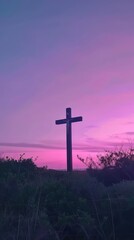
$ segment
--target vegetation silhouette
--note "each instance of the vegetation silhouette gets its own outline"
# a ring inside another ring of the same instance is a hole
[[[111,171],[114,169],[126,169],[127,162],[131,161],[130,165],[134,163],[131,158],[119,158],[118,164],[114,164],[111,169],[112,157],[117,156],[114,152],[109,162],[110,153],[106,154],[105,159],[99,158],[102,165],[102,169],[87,168],[87,171],[79,171],[69,172],[52,170],[48,170],[46,166],[41,168],[37,167],[32,158],[27,159],[26,160],[22,154],[19,160],[7,158],[1,158],[0,161],[0,240],[7,240],[73,240],[77,239],[84,240],[116,240],[133,240],[134,238],[133,220],[134,216],[134,182],[132,177],[129,181],[119,179],[120,183],[115,184],[112,178],[110,178],[110,186],[105,186],[102,180],[107,179],[104,169],[107,169]]]
[[[87,170],[90,175],[91,176],[95,177],[100,181],[102,182],[107,186],[126,180],[134,180],[134,149],[132,148],[127,149],[129,150],[123,150],[123,149],[112,151],[113,150],[105,151],[105,155],[98,155],[96,161],[94,161],[92,157],[84,159],[78,156],[77,155],[78,159],[88,166],[88,168]]]

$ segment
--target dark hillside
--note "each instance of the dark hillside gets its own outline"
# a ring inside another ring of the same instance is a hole
[[[134,181],[123,181],[110,187],[105,186],[87,172],[77,171],[70,173],[60,171],[48,170],[44,168],[39,168],[33,163],[32,159],[22,159],[18,161],[11,159],[1,159],[0,164],[0,239],[3,240],[58,240],[73,240],[77,239],[84,240],[90,239],[95,240],[127,240],[134,240],[134,227],[133,223],[134,215]]]

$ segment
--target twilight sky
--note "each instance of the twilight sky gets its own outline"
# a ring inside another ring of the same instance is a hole
[[[25,153],[29,157],[34,157],[38,156],[37,165],[48,165],[48,168],[66,168],[65,133],[65,125],[55,125],[55,120],[65,118],[65,111],[66,107],[71,107],[73,116],[83,116],[83,122],[73,123],[73,164],[74,168],[84,167],[82,163],[76,158],[77,153],[82,157],[96,154],[112,147],[116,148],[121,145],[128,146],[133,142],[134,136],[134,13],[134,0],[115,0],[111,1],[103,0],[14,0],[0,0],[0,111],[0,154],[14,157],[18,157],[20,153]]]

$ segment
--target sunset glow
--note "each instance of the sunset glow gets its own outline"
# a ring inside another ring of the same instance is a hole
[[[20,154],[25,153],[26,157],[38,158],[36,162],[38,166],[46,165],[50,168],[61,169],[66,169],[66,145],[65,138],[66,130],[65,125],[59,126],[55,126],[55,120],[65,118],[65,108],[72,107],[72,116],[83,116],[83,122],[73,124],[73,164],[74,168],[81,168],[85,167],[77,158],[77,154],[83,157],[90,155],[94,157],[97,153],[104,152],[105,149],[114,149],[121,146],[128,147],[134,142],[134,45],[134,1],[128,2],[124,0],[112,1],[101,0],[87,1],[74,1],[70,0],[66,1],[52,1],[48,0],[44,1],[29,1],[23,0],[18,1],[14,0],[9,3],[3,0],[0,2],[0,87],[1,91],[0,98],[0,111],[1,115],[0,128],[0,150],[1,156],[6,155],[18,158]]]

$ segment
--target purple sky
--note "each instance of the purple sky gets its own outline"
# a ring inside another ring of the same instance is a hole
[[[130,0],[117,0],[113,1],[101,0],[79,0],[75,1],[71,0],[38,0],[14,0],[10,1],[6,0],[0,0],[0,7],[0,111],[1,115],[0,128],[0,153],[10,156],[19,156],[19,154],[25,152],[27,156],[38,157],[37,164],[42,165],[47,165],[52,168],[66,168],[65,135],[65,125],[55,126],[55,119],[60,119],[65,117],[65,111],[66,107],[71,107],[73,116],[83,115],[83,122],[73,124],[73,150],[74,168],[83,167],[75,155],[79,154],[82,157],[95,154],[102,151],[107,148],[117,147],[121,144],[127,146],[133,142],[134,136],[134,13],[134,1]]]

